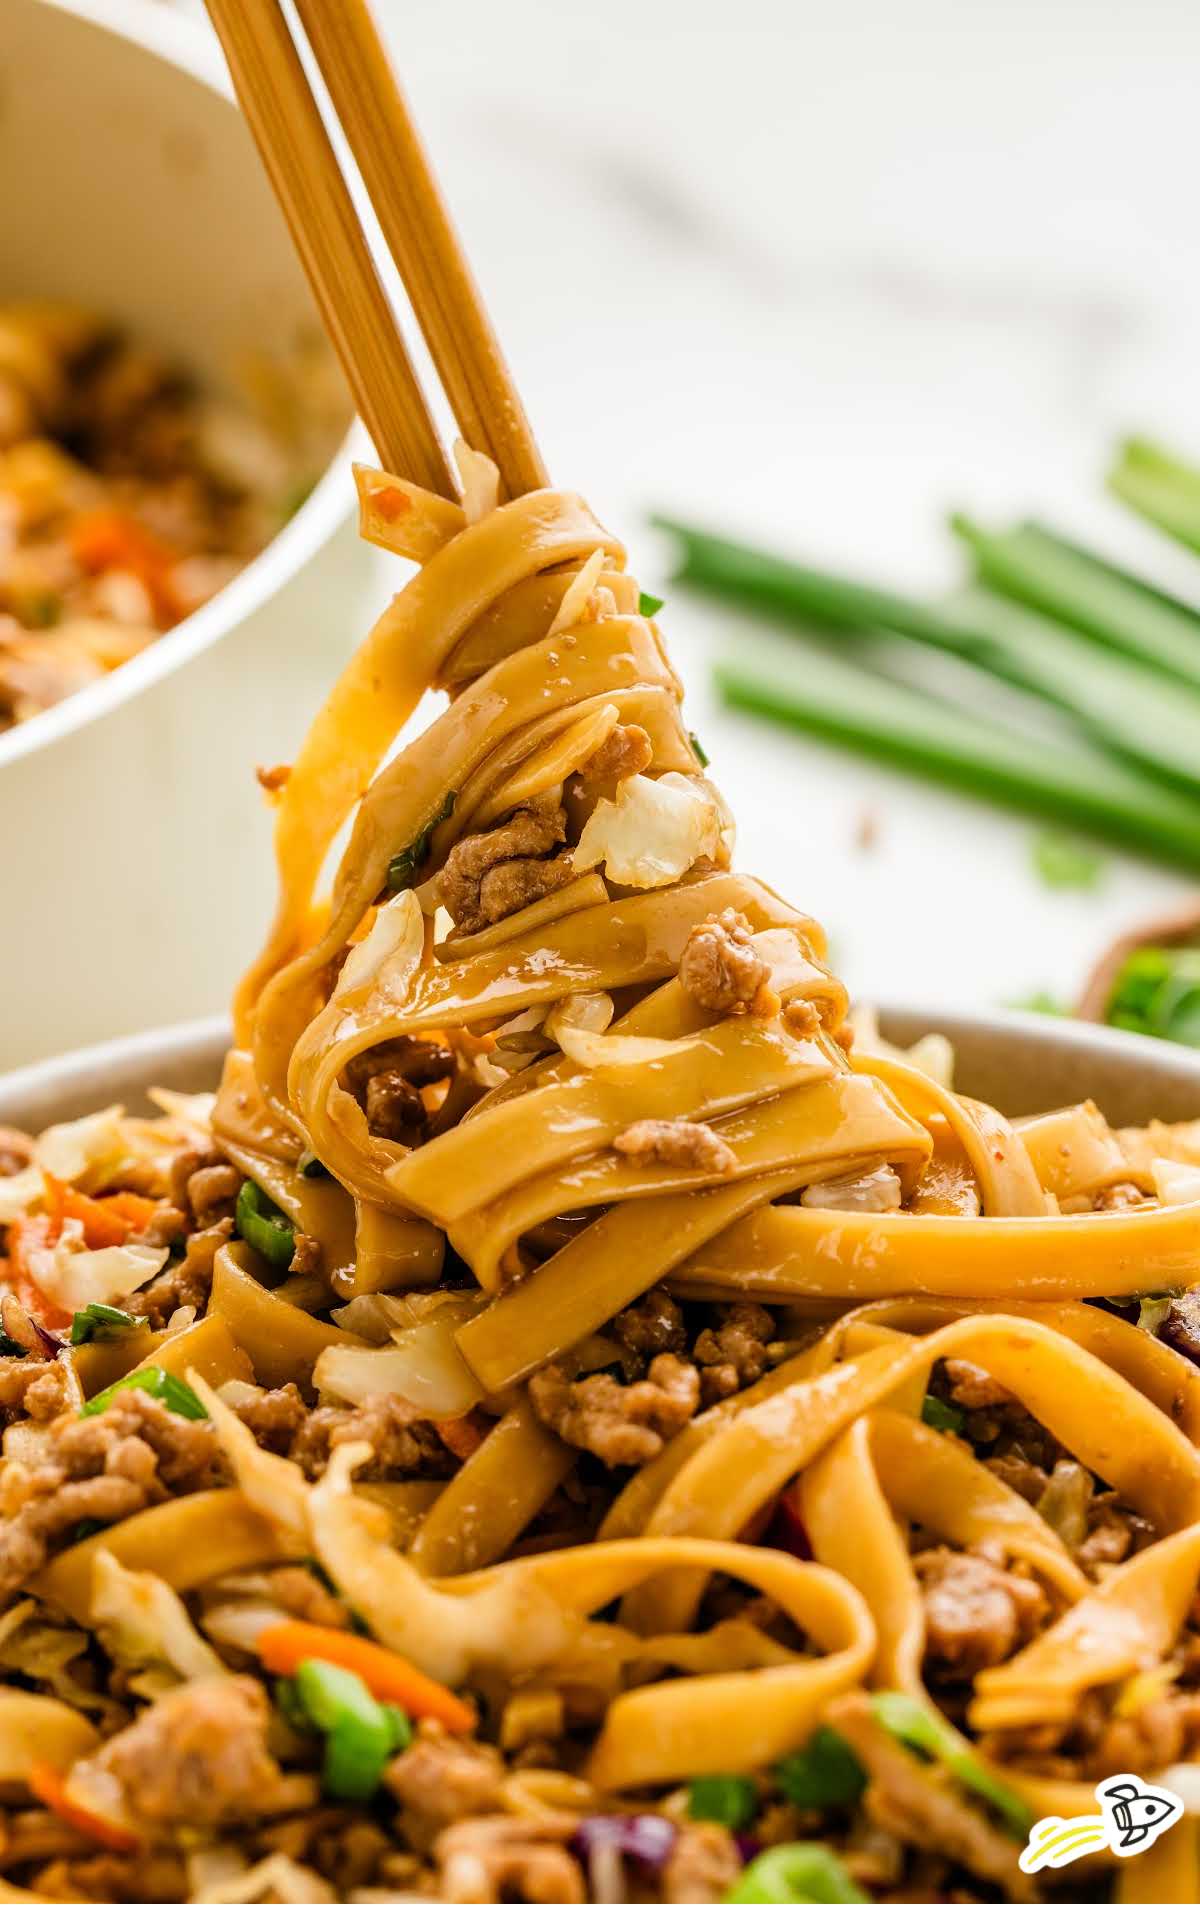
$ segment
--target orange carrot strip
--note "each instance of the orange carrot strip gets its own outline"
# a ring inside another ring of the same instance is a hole
[[[172,551],[136,519],[118,510],[103,509],[80,514],[71,527],[72,553],[83,568],[94,575],[117,568],[137,576],[150,595],[158,621],[169,625],[184,612],[169,574],[175,559]]]
[[[121,1190],[97,1199],[88,1199],[95,1212],[102,1213],[105,1219],[122,1220],[125,1225],[125,1234],[144,1229],[162,1207],[159,1201],[128,1190]],[[88,1218],[84,1216],[86,1238]]]
[[[433,1426],[444,1445],[459,1461],[464,1462],[483,1444],[487,1430],[481,1424],[475,1412],[470,1412],[458,1418],[439,1420]]]
[[[35,1796],[45,1806],[79,1831],[114,1852],[131,1853],[141,1849],[141,1843],[137,1836],[125,1828],[90,1811],[69,1796],[63,1774],[47,1762],[36,1762],[29,1770],[28,1785]]]
[[[7,1280],[12,1291],[28,1314],[50,1330],[60,1329],[71,1321],[71,1312],[64,1309],[43,1291],[32,1272],[31,1258],[33,1250],[50,1248],[55,1240],[51,1234],[52,1220],[47,1213],[17,1219],[8,1229],[7,1242],[9,1254]]]
[[[264,1630],[257,1639],[259,1657],[268,1672],[290,1677],[305,1660],[320,1659],[358,1674],[375,1698],[401,1706],[411,1717],[437,1719],[449,1732],[469,1732],[475,1727],[475,1715],[470,1706],[394,1652],[362,1636],[301,1621],[285,1620]]]
[[[81,1221],[85,1243],[91,1248],[98,1249],[122,1244],[133,1230],[144,1229],[159,1207],[153,1200],[128,1191],[119,1192],[97,1199],[83,1193],[45,1172],[46,1190],[45,1204],[52,1223],[47,1241],[57,1241],[66,1217]]]

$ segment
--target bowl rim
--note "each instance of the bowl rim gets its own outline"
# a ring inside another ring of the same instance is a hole
[[[354,417],[306,500],[252,561],[205,604],[111,673],[0,735],[0,771],[99,720],[173,672],[243,624],[305,566],[354,513],[353,462],[371,454],[366,434]],[[236,109],[232,89],[217,42],[200,19],[186,16],[156,0],[36,0],[39,6],[73,17],[130,42],[206,86]]]

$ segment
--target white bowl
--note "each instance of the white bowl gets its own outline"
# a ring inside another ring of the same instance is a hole
[[[1168,1121],[1200,1118],[1200,1052],[1104,1027],[1011,1012],[955,1010],[937,1013],[925,1008],[883,1004],[878,1010],[882,1034],[906,1046],[933,1029],[947,1034],[956,1049],[955,1088],[986,1100],[1010,1116],[1041,1111],[1091,1097],[1114,1124],[1143,1123],[1156,1116]],[[149,1109],[144,1088],[154,1084],[185,1091],[215,1088],[230,1034],[227,1021],[219,1016],[107,1043],[28,1066],[0,1078],[0,1122],[35,1132],[55,1121],[77,1117],[118,1101],[133,1113]]]
[[[271,904],[270,817],[252,770],[291,758],[323,693],[368,620],[378,571],[350,525],[353,490],[346,442],[303,507],[267,549],[212,602],[114,674],[0,739],[0,1066],[221,1006],[261,935]],[[96,308],[219,382],[252,350],[283,348],[318,329],[313,304],[251,141],[232,102],[216,43],[203,25],[147,0],[1,0],[0,26],[0,297],[61,296]]]

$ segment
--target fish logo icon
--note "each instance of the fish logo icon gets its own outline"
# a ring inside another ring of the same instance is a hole
[[[1065,1820],[1054,1815],[1037,1822],[1019,1859],[1020,1868],[1030,1875],[1046,1867],[1056,1868],[1105,1849],[1125,1858],[1143,1852],[1159,1835],[1170,1828],[1183,1813],[1184,1806],[1176,1794],[1126,1773],[1110,1779],[1094,1788],[1100,1814],[1081,1815]]]

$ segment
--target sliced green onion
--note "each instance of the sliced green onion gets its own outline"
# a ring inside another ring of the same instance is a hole
[[[1136,1325],[1152,1335],[1157,1335],[1159,1329],[1169,1313],[1175,1298],[1169,1294],[1164,1295],[1147,1295],[1139,1298],[1139,1312]]]
[[[236,1203],[236,1226],[238,1234],[278,1270],[287,1271],[295,1253],[295,1225],[252,1180],[248,1179],[242,1183]]]
[[[934,780],[1066,824],[1082,826],[1119,843],[1195,871],[1200,867],[1200,805],[1066,734],[1049,747],[1043,738],[996,722],[909,685],[874,674],[839,655],[818,648],[798,655],[780,640],[745,631],[736,658],[717,666],[717,689],[729,705],[760,714]]]
[[[110,1524],[96,1518],[87,1517],[80,1520],[71,1530],[70,1539],[71,1546],[80,1543],[106,1530]]]
[[[1193,605],[1174,597],[1033,521],[1002,532],[989,532],[961,514],[952,518],[951,526],[971,549],[980,578],[991,588],[1025,603],[1044,614],[1139,662],[1200,686],[1200,615]]]
[[[93,1301],[74,1313],[71,1327],[70,1342],[72,1346],[79,1346],[95,1340],[107,1340],[136,1329],[148,1327],[148,1318],[133,1315],[113,1306]]]
[[[649,619],[654,617],[661,610],[664,605],[663,599],[642,590],[639,595],[638,610],[639,615]]]
[[[1035,1816],[1016,1792],[988,1772],[952,1728],[916,1699],[900,1691],[882,1691],[872,1696],[872,1708],[876,1719],[887,1733],[910,1749],[943,1765],[963,1786],[987,1803],[1015,1837],[1025,1838]]]
[[[292,1680],[295,1708],[326,1737],[321,1784],[330,1797],[361,1801],[372,1797],[389,1760],[411,1740],[411,1725],[401,1709],[377,1703],[359,1675],[331,1663],[313,1659],[302,1662]]]
[[[1200,616],[1038,528],[1020,532],[1036,541],[1040,563],[1082,568],[1095,600],[1091,620],[1059,611],[1057,604],[1005,586],[1006,569],[980,565],[988,587],[968,590],[938,607],[844,576],[811,568],[671,521],[664,524],[683,544],[682,579],[771,614],[811,641],[818,629],[840,631],[843,638],[897,635],[953,656],[1052,706],[1076,725],[1086,737],[1146,772],[1196,794],[1200,789],[1196,740],[1200,713]],[[1165,679],[1163,662],[1139,627],[1166,619],[1175,634],[1176,681]],[[1109,636],[1100,633],[1100,606],[1111,597]],[[998,541],[959,521],[960,532],[991,545]],[[1119,640],[1120,631],[1140,618],[1138,632]]]
[[[1191,549],[1200,551],[1200,469],[1157,444],[1143,438],[1130,438],[1122,446],[1108,478],[1109,489],[1148,520]]]
[[[456,791],[452,790],[446,796],[441,808],[409,845],[392,857],[388,865],[387,884],[393,894],[407,890],[415,884],[419,872],[429,855],[432,835],[437,826],[450,817],[456,802]]]
[[[710,758],[708,754],[695,731],[689,731],[688,738],[693,752],[700,765],[705,768],[710,764]]]
[[[855,1803],[865,1788],[866,1778],[858,1758],[843,1737],[830,1727],[822,1726],[815,1730],[804,1749],[781,1760],[773,1769],[773,1778],[786,1799],[802,1810],[819,1810]]]
[[[162,1402],[170,1411],[192,1420],[207,1420],[207,1411],[197,1395],[185,1381],[155,1364],[134,1370],[81,1405],[80,1416],[88,1416],[103,1413],[122,1390],[138,1389]]]
[[[724,1896],[727,1905],[870,1905],[869,1895],[856,1886],[842,1862],[829,1848],[816,1842],[777,1845],[755,1857]]]
[[[1041,989],[1023,997],[1005,1002],[1014,1010],[1021,1010],[1045,1015],[1062,1017],[1071,1016],[1070,1008],[1048,991]]]
[[[1129,955],[1117,974],[1105,1017],[1114,1026],[1192,1046],[1200,1046],[1200,950],[1188,947],[1174,948],[1144,947]]]
[[[921,1412],[922,1422],[940,1432],[960,1434],[963,1428],[964,1420],[964,1412],[933,1395],[927,1394],[923,1399]]]
[[[694,1778],[689,1782],[688,1815],[695,1820],[713,1821],[735,1832],[750,1822],[758,1808],[759,1790],[753,1778],[741,1775],[712,1775]]]
[[[275,1682],[273,1690],[274,1701],[281,1715],[294,1730],[301,1732],[311,1732],[315,1730],[314,1724],[300,1698],[293,1678],[281,1678]]]
[[[1103,859],[1094,849],[1080,841],[1052,830],[1047,830],[1036,837],[1032,846],[1032,860],[1035,871],[1043,883],[1050,888],[1092,890],[1100,883],[1104,869]]]

